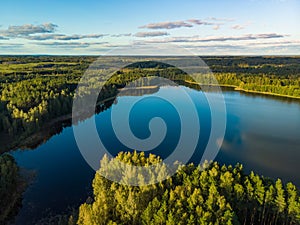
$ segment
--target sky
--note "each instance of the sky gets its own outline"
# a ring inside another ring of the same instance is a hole
[[[0,54],[41,54],[86,55],[102,55],[111,52],[117,53],[116,49],[123,49],[123,54],[133,54],[133,49],[147,49],[146,54],[172,54],[172,46],[158,51],[160,45],[176,46],[198,55],[299,55],[300,49],[300,0],[195,0],[146,0],[81,0],[77,1],[45,0],[11,0],[1,2],[0,15]]]

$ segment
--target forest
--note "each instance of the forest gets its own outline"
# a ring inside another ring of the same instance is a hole
[[[19,206],[21,201],[21,195],[25,188],[25,183],[21,177],[18,167],[13,157],[7,154],[2,154],[4,155],[0,155],[0,200],[1,198],[0,205],[0,224],[1,224],[8,219],[14,216],[14,214]]]
[[[102,160],[100,168],[93,181],[93,200],[80,206],[77,224],[82,225],[111,224],[166,224],[170,225],[181,224],[269,224],[300,224],[300,201],[299,190],[291,183],[283,184],[280,179],[274,181],[254,173],[245,174],[241,163],[234,166],[221,165],[216,162],[211,163],[207,162],[200,166],[190,164],[178,167],[176,174],[161,182],[150,185],[143,185],[143,177],[138,178],[141,186],[129,186],[125,184],[131,179],[135,179],[139,176],[137,170],[126,170],[117,162],[121,161],[136,166],[147,166],[161,163],[161,159],[153,154],[146,156],[143,152],[139,153],[120,152],[115,158],[110,159],[105,155]],[[107,173],[114,174],[121,177],[122,184],[110,181],[101,175]],[[164,163],[160,166],[151,176],[160,176],[169,172]],[[73,216],[69,218],[68,224],[76,223],[77,218]]]

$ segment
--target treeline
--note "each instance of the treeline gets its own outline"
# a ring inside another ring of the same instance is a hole
[[[22,188],[20,188],[20,182],[19,169],[15,162],[14,158],[7,154],[3,154],[5,155],[0,155],[0,224],[5,224],[5,220],[7,222],[9,217],[13,215],[15,211],[16,213],[15,207],[16,209],[16,205],[20,199],[22,192]]]
[[[273,75],[265,75],[259,76],[247,75],[241,75],[239,76],[235,74],[226,74],[216,74],[217,80],[222,84],[236,85],[238,87],[242,89],[255,91],[262,92],[267,92],[282,95],[286,95],[294,97],[300,97],[300,76],[296,76],[280,77]]]
[[[266,92],[272,94],[284,95],[292,97],[300,97],[300,76],[296,76],[280,77],[273,75],[266,75],[256,76],[247,74],[239,75],[235,73],[217,73],[213,75],[216,79],[217,83],[211,80],[212,75],[206,75],[200,74],[196,76],[197,83],[204,84],[214,84],[235,86],[236,87],[245,90],[261,92]],[[190,77],[185,81],[191,82],[195,82],[195,80]]]
[[[258,56],[254,57],[232,56],[219,57],[201,57],[214,73],[235,73],[239,75],[245,74],[256,75],[260,76],[265,75],[286,76],[293,75],[300,76],[300,69],[299,65],[300,61],[300,57],[298,56],[293,57],[277,56]]]
[[[291,183],[283,184],[279,178],[276,182],[252,172],[248,175],[244,173],[242,165],[238,164],[234,167],[230,166],[222,166],[215,162],[210,164],[206,163],[200,167],[192,164],[179,167],[176,174],[163,181],[150,185],[143,186],[143,177],[139,177],[136,170],[125,170],[115,160],[119,160],[132,165],[147,166],[161,162],[160,158],[150,154],[147,158],[144,153],[121,153],[114,159],[104,157],[101,163],[100,171],[96,173],[93,183],[94,197],[92,202],[85,203],[80,206],[77,224],[81,225],[120,224],[166,224],[170,225],[185,224],[272,224],[300,224],[300,205],[299,190]],[[125,184],[121,184],[105,178],[99,174],[111,174],[116,176]],[[153,175],[160,176],[169,172],[163,164]],[[133,186],[125,185],[131,179],[139,179],[141,186]],[[73,216],[69,221],[74,221]]]

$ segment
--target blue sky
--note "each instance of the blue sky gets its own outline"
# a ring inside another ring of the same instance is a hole
[[[154,46],[166,43],[175,44],[183,47],[196,54],[205,55],[298,55],[300,48],[300,31],[298,23],[300,19],[300,0],[223,0],[207,1],[199,0],[175,1],[163,0],[139,1],[103,0],[81,1],[33,0],[23,1],[11,0],[1,2],[0,25],[0,54],[104,54],[118,46],[126,48],[130,46],[137,48],[150,43]]]

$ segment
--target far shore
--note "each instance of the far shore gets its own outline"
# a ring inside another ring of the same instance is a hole
[[[248,93],[259,94],[272,96],[283,97],[294,99],[300,99],[300,97],[288,95],[279,94],[270,92],[264,92],[252,90],[249,90],[238,87],[240,86],[225,84],[200,84],[196,82],[187,81],[183,81],[190,84],[196,84],[200,86],[211,86],[228,87],[233,88],[235,92],[236,91]]]
[[[154,85],[150,86],[146,86],[136,87],[126,87],[118,89],[120,91],[134,90],[149,89],[156,89],[160,86]]]

